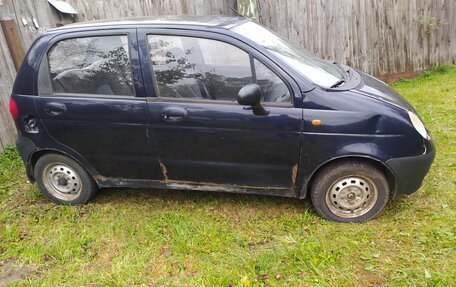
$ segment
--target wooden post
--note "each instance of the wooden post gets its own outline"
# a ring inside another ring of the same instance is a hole
[[[12,20],[0,20],[3,30],[9,49],[11,55],[17,72],[21,64],[25,55],[23,44],[21,38],[18,27],[15,21],[11,19]]]
[[[237,9],[239,13],[245,17],[251,18],[252,19],[259,23],[261,23],[261,18],[259,6],[259,1],[257,0],[237,0]]]

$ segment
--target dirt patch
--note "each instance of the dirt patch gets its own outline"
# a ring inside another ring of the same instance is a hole
[[[16,260],[12,259],[9,259],[4,261],[0,261],[0,287],[5,286],[13,282],[27,277],[33,274],[36,270],[36,265],[21,265],[17,264]]]

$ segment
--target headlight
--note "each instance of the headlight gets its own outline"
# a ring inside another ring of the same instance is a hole
[[[414,127],[421,136],[426,139],[429,140],[431,139],[429,134],[428,134],[424,125],[417,115],[416,115],[408,110],[408,114],[411,121]]]

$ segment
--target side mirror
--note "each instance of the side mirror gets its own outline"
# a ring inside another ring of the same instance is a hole
[[[262,91],[259,85],[255,84],[248,84],[240,89],[240,90],[237,97],[237,101],[240,105],[251,106],[252,111],[256,115],[268,115],[269,111],[262,107],[260,104],[262,97]]]
[[[253,106],[259,105],[262,97],[262,92],[260,87],[256,84],[248,84],[240,89],[240,90],[237,97],[237,101],[240,105]]]

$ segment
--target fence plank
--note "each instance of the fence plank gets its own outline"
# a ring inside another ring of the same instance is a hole
[[[0,20],[1,24],[5,37],[9,49],[15,66],[16,70],[18,70],[21,64],[25,54],[20,34],[19,29],[15,21],[16,20]]]
[[[9,50],[5,36],[2,29],[0,29],[0,153],[6,145],[14,143],[15,135],[16,134],[13,122],[9,114],[9,110],[8,106],[9,98],[16,73],[16,69]]]

